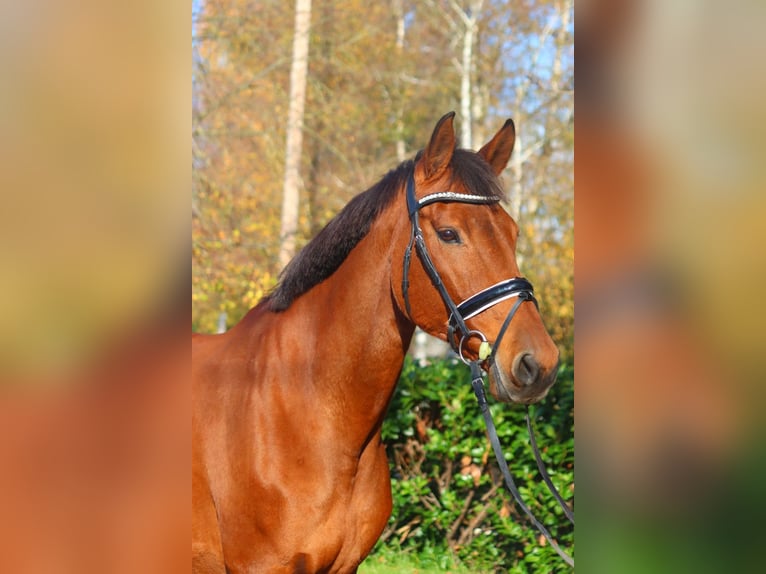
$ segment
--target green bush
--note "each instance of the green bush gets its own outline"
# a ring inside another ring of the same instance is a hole
[[[515,504],[505,487],[485,431],[484,422],[471,387],[469,369],[456,360],[441,360],[422,367],[408,358],[383,427],[383,435],[390,461],[394,502],[392,516],[374,551],[377,555],[406,553],[430,557],[435,564],[444,562],[444,569],[457,562],[472,570],[523,573],[566,572],[568,568]],[[490,397],[491,410],[506,457],[522,496],[540,521],[547,526],[560,545],[572,554],[575,532],[539,476],[529,444],[522,406],[499,403]],[[556,384],[543,403],[533,408],[534,422],[540,448],[553,482],[567,501],[573,497],[574,453],[573,428],[573,370],[563,365]]]

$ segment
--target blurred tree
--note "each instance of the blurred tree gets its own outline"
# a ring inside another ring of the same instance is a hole
[[[312,15],[300,175],[305,183],[299,191],[296,249],[314,235],[349,199],[379,179],[381,175],[424,145],[437,118],[450,109],[460,109],[461,137],[477,149],[511,116],[517,124],[517,146],[505,178],[509,188],[508,209],[520,223],[519,253],[522,270],[536,285],[546,323],[571,357],[573,312],[573,66],[571,0],[539,0],[521,3],[508,0],[392,0],[378,4],[356,0],[329,0],[316,5]],[[193,319],[195,330],[213,332],[220,312],[227,311],[230,324],[237,321],[274,284],[279,268],[282,193],[295,9],[279,1],[200,0],[194,7],[193,32]],[[467,49],[467,19],[473,32]]]
[[[296,234],[298,229],[299,209],[300,166],[302,148],[304,113],[306,94],[310,24],[311,20],[311,0],[296,0],[295,24],[290,81],[289,112],[287,126],[287,136],[280,235],[279,265],[284,268],[295,253]]]

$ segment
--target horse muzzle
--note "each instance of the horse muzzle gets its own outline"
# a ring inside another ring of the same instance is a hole
[[[542,366],[532,352],[519,352],[512,361],[510,369],[506,369],[499,357],[490,362],[489,370],[489,391],[496,400],[503,402],[511,402],[523,404],[530,404],[538,402],[544,398],[555,381],[557,376],[559,362],[558,355],[553,363],[547,367]]]

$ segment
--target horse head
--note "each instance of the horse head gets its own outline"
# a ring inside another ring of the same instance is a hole
[[[503,194],[499,176],[509,162],[515,139],[514,123],[509,119],[492,139],[477,152],[457,149],[453,121],[454,113],[449,113],[438,122],[426,148],[416,156],[406,190],[409,219],[404,217],[393,238],[394,252],[391,287],[396,304],[404,316],[428,333],[448,342],[465,361],[479,361],[490,376],[490,393],[499,401],[529,404],[541,400],[555,381],[559,359],[558,349],[543,325],[530,283],[521,277],[515,254],[519,226],[500,204]]]

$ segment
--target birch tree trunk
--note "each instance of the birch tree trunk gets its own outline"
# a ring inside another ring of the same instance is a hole
[[[471,80],[474,69],[474,57],[473,50],[476,32],[478,15],[482,8],[483,0],[473,0],[466,9],[453,0],[451,6],[461,20],[464,27],[462,55],[460,69],[461,81],[460,102],[461,124],[460,147],[472,150],[473,143],[472,139],[472,84]]]
[[[460,144],[462,148],[470,149],[472,144],[472,139],[471,128],[472,124],[471,111],[471,80],[473,45],[473,41],[475,29],[476,16],[472,14],[466,21],[466,27],[463,42],[461,80],[461,115],[462,119]]]
[[[404,132],[403,111],[400,76],[396,77],[395,83],[397,98],[396,107],[396,153],[397,161],[401,163],[406,159],[406,149],[403,132]],[[396,50],[398,58],[402,58],[404,50],[405,26],[404,15],[403,0],[392,0],[392,7],[396,20]]]
[[[296,0],[296,6],[293,51],[290,80],[290,98],[287,128],[282,212],[281,219],[279,262],[282,269],[288,263],[295,253],[296,235],[298,227],[299,214],[300,165],[303,134],[303,125],[307,78],[309,38],[311,14],[311,0]]]

